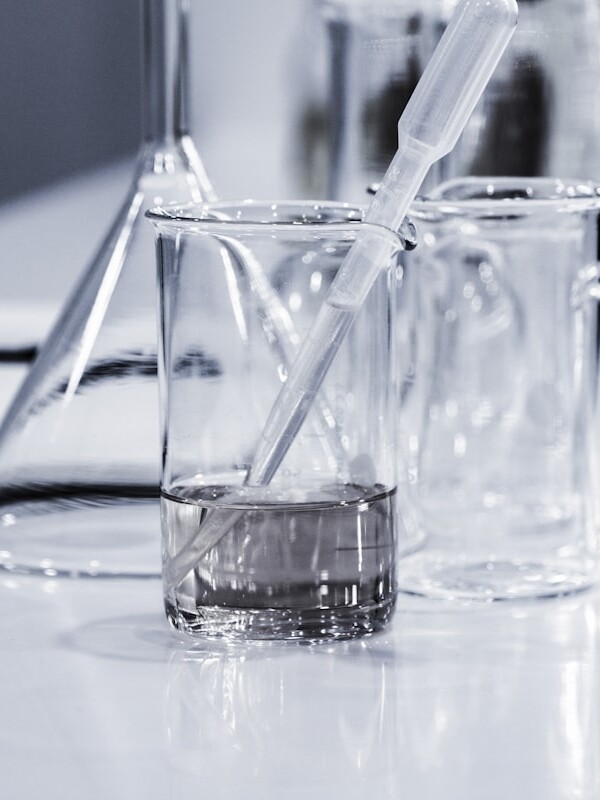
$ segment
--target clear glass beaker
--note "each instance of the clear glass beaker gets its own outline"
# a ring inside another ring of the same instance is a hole
[[[397,481],[393,422],[395,410],[394,386],[392,273],[405,239],[382,228],[361,223],[361,209],[325,203],[216,204],[148,212],[156,230],[161,303],[161,384],[163,443],[162,480],[163,568],[167,616],[174,627],[191,634],[257,638],[342,638],[381,629],[391,617],[394,605],[396,544],[395,499]],[[391,254],[348,335],[341,344],[313,406],[277,472],[267,485],[249,486],[246,480],[255,449],[299,343],[312,325],[333,278],[352,244],[366,234],[384,238]],[[224,535],[171,585],[168,575],[179,554],[193,542],[202,545],[203,523],[215,509],[238,512]]]
[[[406,256],[406,284],[411,287],[415,346],[405,366],[400,406],[399,455],[413,477],[405,502],[415,504],[417,517],[427,539],[421,551],[403,560],[399,572],[400,587],[411,592],[444,597],[480,598],[487,600],[558,595],[590,586],[597,571],[597,448],[594,411],[597,378],[597,302],[593,297],[598,279],[598,195],[592,186],[548,179],[471,179],[451,181],[414,205],[411,212],[419,227],[420,249]]]
[[[95,259],[82,276],[0,427],[0,565],[7,569],[71,575],[160,575],[158,390],[157,385],[156,283],[153,238],[144,217],[145,209],[158,203],[197,201],[213,197],[213,191],[190,136],[187,99],[188,89],[188,0],[142,0],[142,23],[144,58],[143,100],[144,106],[143,138],[129,194]]]

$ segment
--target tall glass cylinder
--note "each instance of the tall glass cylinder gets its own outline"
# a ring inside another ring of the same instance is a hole
[[[440,0],[429,0],[417,3],[410,0],[319,0],[318,6],[328,55],[328,96],[327,100],[328,170],[327,195],[333,198],[363,202],[370,185],[381,179],[397,149],[397,123],[442,33]],[[429,180],[435,180],[436,165]]]

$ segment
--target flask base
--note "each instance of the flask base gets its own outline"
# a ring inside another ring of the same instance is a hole
[[[140,492],[128,496],[114,490],[90,493],[56,494],[21,500],[0,505],[0,569],[21,574],[36,574],[52,577],[141,578],[160,577],[160,516],[158,496],[145,496]]]
[[[485,602],[545,598],[565,595],[584,590],[593,585],[595,577],[592,570],[578,563],[542,560],[519,560],[487,558],[476,560],[455,558],[451,560],[431,556],[408,559],[399,566],[399,590],[404,593],[440,599],[476,600]]]

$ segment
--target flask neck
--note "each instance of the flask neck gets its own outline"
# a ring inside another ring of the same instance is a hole
[[[143,104],[143,139],[147,142],[174,142],[189,132],[188,105],[188,30],[187,0],[142,0]]]

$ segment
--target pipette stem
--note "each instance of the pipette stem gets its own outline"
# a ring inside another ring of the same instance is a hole
[[[166,596],[177,587],[189,572],[196,567],[205,555],[210,552],[231,529],[245,512],[239,509],[212,508],[208,510],[196,535],[189,538],[177,553],[176,553],[165,562],[163,570],[163,585]]]

